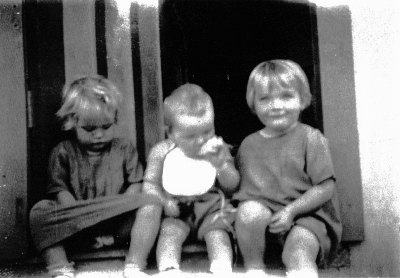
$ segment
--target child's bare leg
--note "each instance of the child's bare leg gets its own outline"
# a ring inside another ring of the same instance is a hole
[[[303,227],[299,226],[295,226],[290,232],[285,242],[284,248],[282,256],[282,260],[286,267],[288,277],[318,277],[318,268],[316,264],[316,261],[320,246],[318,239],[314,233]]]
[[[223,230],[212,230],[205,235],[205,240],[207,247],[208,255],[210,262],[210,271],[215,274],[228,274],[232,272],[232,261],[233,257],[230,239],[228,233]]]
[[[74,271],[73,264],[69,262],[66,253],[65,249],[62,243],[58,243],[47,248],[42,251],[42,256],[47,266],[50,276],[55,277],[59,276],[64,275],[64,277],[74,277]]]
[[[142,270],[146,268],[148,256],[154,244],[159,231],[161,219],[162,207],[159,205],[153,204],[149,204],[140,208],[136,214],[136,218],[131,230],[131,236],[130,245],[128,253],[126,257],[126,263],[132,268],[136,268]]]
[[[163,222],[161,226],[161,230],[157,246],[156,255],[158,268],[161,272],[170,269],[179,269],[180,267],[182,247],[183,243],[187,237],[189,233],[189,229],[186,225],[185,227],[183,222],[179,220],[171,218],[166,218]]]
[[[247,201],[240,204],[238,208],[235,224],[235,227],[237,235],[237,241],[243,257],[245,268],[248,270],[263,270],[265,267],[264,261],[265,239],[265,234],[266,228],[270,220],[272,214],[270,210],[260,203],[256,201]]]

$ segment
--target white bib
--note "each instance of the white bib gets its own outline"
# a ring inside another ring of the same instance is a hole
[[[162,179],[163,188],[169,193],[173,195],[188,196],[194,196],[203,194],[213,187],[216,177],[216,170],[211,163],[205,160],[198,160],[187,157],[180,148],[175,148],[167,155],[164,161]]]

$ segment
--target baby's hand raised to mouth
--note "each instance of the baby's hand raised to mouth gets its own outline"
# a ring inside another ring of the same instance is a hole
[[[216,169],[220,169],[227,161],[230,157],[230,153],[229,146],[223,141],[222,137],[220,137],[214,136],[205,143],[202,147],[199,152],[199,155],[205,160],[209,161]]]
[[[221,148],[224,144],[223,139],[220,137],[218,137],[214,136],[205,143],[202,147],[199,152],[199,155],[203,156],[206,155],[210,154],[214,154],[218,153]]]

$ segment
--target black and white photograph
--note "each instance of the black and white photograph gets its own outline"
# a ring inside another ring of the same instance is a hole
[[[209,277],[296,278],[400,277],[400,128],[394,125],[400,117],[400,2],[394,0],[0,0],[0,277],[45,278],[205,278]]]

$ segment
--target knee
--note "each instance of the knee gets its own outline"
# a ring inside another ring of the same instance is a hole
[[[315,265],[319,250],[319,242],[317,237],[310,231],[300,226],[295,226],[291,231],[288,236],[285,242],[284,248],[282,254],[282,261],[286,267],[295,268],[312,264]]]
[[[256,225],[261,223],[266,224],[269,220],[272,214],[270,210],[266,207],[260,203],[256,201],[247,201],[245,202],[240,204],[236,215],[236,222],[241,224],[248,225]]]
[[[161,234],[164,236],[173,238],[178,237],[184,237],[189,231],[188,227],[184,226],[184,223],[183,223],[178,220],[171,218],[167,218],[162,222],[161,227]]]

